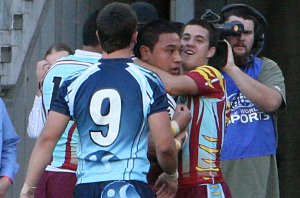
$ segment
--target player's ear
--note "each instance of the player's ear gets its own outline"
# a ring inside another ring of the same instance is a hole
[[[151,50],[149,49],[150,48],[144,45],[141,45],[139,51],[140,49],[141,59],[144,61],[148,61],[149,59],[149,57]]]
[[[131,41],[134,43],[138,42],[137,41],[137,36],[138,32],[136,31],[135,31],[132,36]]]
[[[216,51],[216,47],[210,47],[207,54],[207,58],[210,58],[214,56],[212,55],[214,55]]]
[[[98,35],[98,30],[96,30],[96,36],[99,43],[100,43],[99,34]]]

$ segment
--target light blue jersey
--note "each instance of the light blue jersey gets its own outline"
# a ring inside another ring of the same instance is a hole
[[[65,79],[72,74],[77,72],[81,72],[85,70],[90,66],[97,62],[101,58],[101,54],[80,50],[76,50],[74,55],[72,55],[59,59],[56,64],[51,67],[44,77],[42,90],[43,90],[42,96],[43,102],[44,116],[47,117],[51,102],[55,99],[58,93],[59,87]],[[78,140],[78,134],[75,123],[71,120],[62,136],[59,140],[53,152],[51,166],[53,167],[75,171],[77,167],[76,149]]]
[[[131,59],[103,59],[99,60],[100,64],[93,65],[78,77],[74,76],[64,82],[59,91],[59,96],[51,106],[51,110],[71,116],[76,121],[79,133],[78,154],[77,184],[113,180],[134,180],[141,181],[146,183],[146,174],[148,173],[150,164],[147,158],[148,140],[148,127],[147,118],[151,114],[167,110],[168,105],[167,98],[163,85],[159,78],[153,73],[134,64]]]

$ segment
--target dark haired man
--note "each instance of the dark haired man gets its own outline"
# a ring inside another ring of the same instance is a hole
[[[176,197],[184,198],[205,197],[231,197],[230,191],[224,182],[220,166],[220,154],[226,123],[226,115],[227,103],[225,89],[226,89],[225,82],[219,70],[207,65],[209,59],[214,55],[219,37],[218,33],[212,24],[202,20],[191,20],[184,27],[181,39],[182,47],[181,55],[183,63],[183,73],[186,75],[174,76],[157,68],[146,65],[144,66],[156,72],[162,79],[166,87],[167,92],[172,95],[179,96],[179,101],[184,104],[190,109],[192,116],[192,120],[188,127],[189,138],[179,155],[179,163],[178,167],[179,177],[179,185]]]
[[[227,64],[223,69],[224,77],[227,83],[227,92],[231,105],[231,117],[230,122],[226,131],[221,157],[221,163],[225,179],[228,183],[234,197],[241,198],[247,198],[254,197],[261,198],[270,197],[274,198],[279,197],[279,190],[276,160],[275,156],[277,144],[276,119],[276,111],[285,106],[285,90],[284,79],[281,70],[275,62],[267,58],[260,58],[256,57],[258,48],[262,47],[261,44],[267,24],[265,18],[256,9],[244,4],[232,4],[223,8],[221,13],[226,22],[237,20],[241,22],[244,26],[244,32],[240,35],[226,37],[232,49],[235,64]]]
[[[97,33],[103,52],[103,57],[99,60],[99,64],[95,64],[80,74],[75,74],[66,79],[60,88],[57,99],[52,103],[46,124],[41,135],[38,139],[28,166],[28,173],[21,194],[23,196],[31,195],[32,186],[36,185],[38,179],[43,167],[47,164],[54,146],[71,117],[76,122],[79,136],[79,143],[77,149],[78,164],[77,173],[77,183],[74,194],[75,197],[154,197],[153,190],[147,185],[146,174],[149,169],[149,162],[147,158],[147,144],[149,128],[154,139],[158,160],[165,173],[161,179],[163,185],[159,192],[163,195],[177,191],[177,160],[175,144],[170,132],[170,123],[167,111],[167,98],[161,82],[155,74],[134,64],[131,59],[132,49],[136,40],[136,31],[137,21],[135,13],[128,5],[121,3],[110,3],[99,12],[97,19]]]
[[[130,4],[131,7],[135,12],[137,16],[138,20],[138,29],[149,22],[153,20],[158,20],[159,18],[157,9],[151,4],[147,2],[141,1],[137,2]]]
[[[39,99],[35,98],[34,106],[29,116],[27,132],[30,137],[35,138],[39,136],[46,121],[51,104],[57,95],[59,87],[66,78],[75,72],[83,71],[98,61],[101,57],[101,48],[95,32],[97,29],[96,22],[98,10],[92,13],[85,21],[82,32],[83,46],[81,50],[77,49],[74,55],[66,56],[51,64],[49,70],[41,76],[39,90],[41,96]],[[77,179],[76,178],[77,160],[76,153],[78,138],[78,133],[74,121],[70,121],[58,142],[53,152],[51,162],[47,167],[35,191],[35,196],[41,198],[52,197],[61,198],[59,197],[72,198]],[[40,105],[35,105],[38,101]]]
[[[180,54],[181,44],[179,35],[174,27],[172,23],[164,20],[155,20],[146,24],[140,28],[137,39],[137,42],[134,49],[135,56],[145,62],[163,70],[173,75],[179,75],[181,67],[182,61]],[[179,136],[186,135],[185,129],[189,123],[190,119],[190,114],[189,110],[186,106],[181,104],[177,105],[173,97],[168,94],[167,93],[169,106],[168,108],[170,119],[172,119],[171,124],[172,128],[174,128],[173,136]],[[154,186],[158,176],[160,175],[161,171],[157,164],[156,159],[155,152],[151,145],[151,138],[149,139],[150,144],[148,153],[151,164],[151,168],[148,175],[148,181],[150,185]],[[175,140],[177,144],[177,149],[179,149],[180,145],[179,146],[177,140]],[[185,134],[178,135],[179,132],[183,133]]]

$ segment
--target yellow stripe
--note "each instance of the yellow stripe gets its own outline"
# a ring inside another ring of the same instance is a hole
[[[200,172],[209,171],[211,171],[218,172],[220,169],[216,167],[217,168],[209,167],[211,168],[206,168],[196,167],[196,170]]]
[[[216,138],[203,135],[203,136],[207,141],[212,142],[217,142],[218,139]]]
[[[207,159],[203,159],[204,162],[211,164],[216,162],[216,160]]]
[[[204,145],[199,145],[199,148],[205,150],[206,152],[215,154],[216,153],[219,151],[218,149],[210,148]]]

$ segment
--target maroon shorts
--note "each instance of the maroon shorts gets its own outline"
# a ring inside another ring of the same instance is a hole
[[[73,194],[75,187],[77,179],[75,173],[61,172],[45,171],[40,180],[34,195],[35,198],[73,198]]]
[[[194,187],[178,189],[176,196],[176,198],[208,198],[212,197],[221,198],[232,198],[231,193],[228,187],[225,183],[221,183],[217,184],[211,184],[195,186]]]

